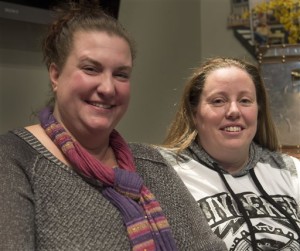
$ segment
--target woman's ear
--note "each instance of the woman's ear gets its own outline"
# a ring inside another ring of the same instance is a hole
[[[49,75],[51,82],[51,84],[53,92],[57,92],[56,91],[58,87],[58,85],[59,71],[57,65],[53,63],[52,62],[49,68]]]

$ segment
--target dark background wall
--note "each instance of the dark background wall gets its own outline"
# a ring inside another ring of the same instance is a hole
[[[230,0],[121,0],[119,12],[119,19],[132,34],[138,45],[138,54],[132,78],[132,93],[131,104],[125,117],[121,122],[118,128],[127,140],[151,143],[160,143],[164,136],[168,124],[175,111],[184,83],[194,67],[198,65],[202,59],[217,55],[245,57],[250,57],[245,49],[236,41],[231,30],[227,30],[227,18],[230,13]],[[42,56],[39,49],[39,42],[45,27],[41,25],[10,20],[0,19],[0,134],[12,128],[23,126],[35,122],[31,115],[33,111],[42,106],[47,98],[49,82],[46,69],[42,63]]]

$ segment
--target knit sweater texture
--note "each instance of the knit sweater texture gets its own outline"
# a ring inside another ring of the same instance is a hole
[[[84,251],[94,250],[101,251],[124,251],[131,250],[129,239],[119,211],[107,200],[100,194],[103,188],[101,183],[84,178],[72,169],[64,164],[49,152],[31,133],[24,129],[17,129],[0,137],[0,250],[11,251],[30,251],[35,250],[48,251]],[[144,180],[145,184],[156,197],[160,204],[167,218],[179,250],[188,251],[227,250],[224,243],[213,234],[197,204],[173,168],[167,165],[158,151],[149,146],[141,144],[131,144],[130,146],[135,157],[135,162],[138,172]]]

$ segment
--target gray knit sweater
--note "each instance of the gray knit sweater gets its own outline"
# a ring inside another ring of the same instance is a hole
[[[130,250],[130,243],[119,211],[101,195],[102,185],[83,178],[52,155],[34,136],[24,129],[19,129],[0,137],[0,250],[7,251],[55,250],[74,251],[78,250],[83,251],[93,250],[98,251],[117,251]],[[136,166],[146,185],[159,201],[170,224],[178,249],[186,251],[226,250],[224,243],[215,237],[195,202],[182,182],[173,169],[165,164],[164,160],[158,152],[149,146],[138,144],[132,144],[131,147],[135,157]]]

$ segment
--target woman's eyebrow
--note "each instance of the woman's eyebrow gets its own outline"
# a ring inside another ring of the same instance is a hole
[[[84,57],[79,60],[82,62],[88,62],[93,64],[97,66],[102,66],[102,63],[89,57]],[[121,70],[133,71],[132,70],[132,66],[130,65],[121,65],[117,67],[116,68],[116,69]]]

